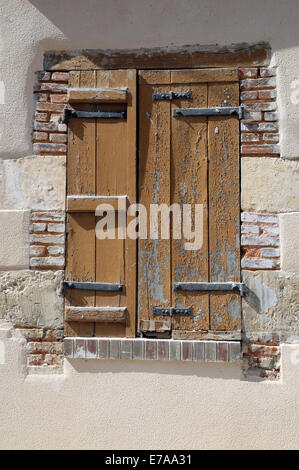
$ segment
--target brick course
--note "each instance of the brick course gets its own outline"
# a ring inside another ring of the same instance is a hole
[[[31,215],[30,234],[30,265],[31,269],[50,269],[55,270],[60,269],[64,269],[65,263],[65,213],[61,211],[32,211]]]
[[[67,100],[68,73],[56,72],[39,72],[36,74],[37,80],[34,91],[35,93],[35,114],[33,140],[33,153],[40,155],[50,155],[57,154],[62,155],[66,154],[67,148],[66,144],[67,140],[67,126],[62,123],[63,113]]]
[[[243,362],[242,366],[244,375],[247,378],[255,378],[272,380],[276,380],[280,378],[280,362],[281,354],[279,342],[260,340],[259,339],[253,340],[247,340],[243,340],[242,346],[243,358]]]
[[[279,116],[277,112],[276,93],[276,67],[251,68],[239,68],[240,84],[240,101],[245,111],[245,118],[241,123],[241,156],[247,156],[277,157],[280,155],[278,125]],[[66,154],[67,148],[67,126],[62,123],[63,112],[67,102],[68,72],[37,72],[37,82],[35,88],[36,108],[33,139],[33,153],[43,155]],[[269,121],[273,122],[272,126],[264,125]],[[270,132],[276,133],[272,138]],[[252,132],[256,135],[251,136]]]
[[[16,328],[16,333],[25,338],[27,342],[26,349],[28,370],[31,371],[34,369],[45,368],[49,369],[49,365],[53,369],[57,370],[61,369],[63,365],[63,352],[64,348],[63,339],[63,330],[40,328]]]
[[[64,345],[66,357],[114,359],[184,360],[189,361],[240,362],[240,342],[159,340],[137,339],[129,340],[94,338],[83,338],[73,339],[67,338]],[[276,96],[276,69],[272,67],[255,68],[239,68],[240,84],[240,102],[244,107],[245,117],[241,122],[241,156],[279,157],[279,132]],[[42,155],[65,155],[67,150],[67,125],[62,122],[64,108],[67,102],[67,90],[69,74],[64,72],[38,72],[35,92],[36,106],[33,137],[33,152]],[[251,269],[279,269],[280,265],[278,214],[243,213],[241,230],[242,268]],[[64,269],[65,239],[65,214],[60,211],[33,211],[31,216],[30,237],[30,265],[32,269]],[[42,329],[18,329],[27,340],[28,367],[32,369],[40,367],[61,367],[63,355],[62,350],[63,331]],[[246,377],[255,376],[262,378],[279,378],[280,345],[269,343],[262,340],[250,341],[246,339],[243,343],[243,369]]]
[[[65,338],[64,345],[64,351],[65,357],[72,359],[86,359],[90,358],[107,359],[152,360],[176,360],[202,362],[225,362],[236,363],[241,362],[241,350],[239,341],[232,342],[220,341],[198,341],[162,340],[138,338],[134,339],[100,338]],[[33,349],[34,352],[39,352],[39,349]]]
[[[278,214],[253,213],[245,212],[241,214],[241,251],[242,255],[241,264],[241,268],[254,270],[261,269],[280,269],[279,235]]]
[[[241,121],[241,156],[280,157],[279,138],[279,132],[278,122],[279,116],[277,112],[276,94],[276,70],[273,66],[264,68],[243,68],[239,69],[240,83],[240,101],[242,106],[244,106],[245,115],[245,119]]]

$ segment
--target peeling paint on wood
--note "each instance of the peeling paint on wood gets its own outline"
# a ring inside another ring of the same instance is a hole
[[[209,231],[210,267],[210,282],[240,281],[240,234],[239,169],[239,123],[236,117],[215,117],[209,117]],[[235,294],[212,293],[210,297],[211,329],[222,330],[240,329],[241,315],[241,299]],[[220,106],[237,106],[239,102],[239,88],[237,83],[217,84],[208,84],[209,107]]]
[[[233,293],[178,292],[173,290],[173,282],[213,282],[240,281],[239,136],[239,122],[236,116],[225,117],[188,116],[178,119],[172,116],[172,110],[179,107],[236,106],[239,102],[239,88],[237,82],[211,83],[201,83],[202,76],[196,71],[163,71],[162,75],[157,71],[141,71],[140,90],[140,182],[140,202],[145,205],[149,213],[150,204],[178,204],[182,208],[184,204],[203,204],[203,244],[200,250],[185,250],[185,239],[155,240],[139,240],[139,269],[138,313],[140,320],[152,320],[153,307],[192,308],[193,316],[176,316],[171,319],[173,331],[192,331],[193,338],[203,330],[241,330],[241,318],[240,297]],[[152,92],[170,92],[192,92],[192,100],[152,101]],[[178,81],[179,76],[182,82],[170,85],[172,81]],[[156,77],[161,85],[153,84]],[[211,81],[216,77],[210,74]],[[196,84],[197,76],[200,82]]]

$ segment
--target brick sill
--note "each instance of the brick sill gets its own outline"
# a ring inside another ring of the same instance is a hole
[[[241,345],[240,341],[232,341],[172,340],[135,338],[131,339],[105,338],[67,337],[64,341],[65,357],[69,359],[115,359],[138,360],[168,360],[202,362],[223,363],[237,363],[241,362]]]

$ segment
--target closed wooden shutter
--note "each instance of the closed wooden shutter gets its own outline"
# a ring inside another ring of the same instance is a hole
[[[179,284],[240,282],[239,126],[238,115],[173,115],[177,109],[239,107],[238,71],[234,69],[210,69],[204,70],[140,71],[138,105],[136,94],[136,70],[72,72],[69,95],[71,108],[82,113],[70,118],[67,167],[67,235],[66,278],[68,282],[89,284],[89,290],[66,287],[66,336],[135,336],[136,304],[139,333],[158,337],[160,333],[176,338],[199,338],[211,333],[231,332],[231,338],[241,330],[241,305],[239,293],[234,291],[214,291],[183,290],[175,287]],[[191,240],[173,238],[173,223],[168,238],[151,239],[150,230],[150,208],[152,204],[170,206],[177,203],[181,209],[186,204],[202,204],[202,245],[200,249],[188,250],[185,245]],[[101,202],[107,202],[117,209],[120,198],[128,206],[136,201],[136,185],[138,189],[138,200],[147,210],[147,237],[136,240],[119,238],[100,240],[95,236],[96,217],[95,208]],[[126,111],[126,117],[121,119],[108,119],[84,116],[83,112]],[[122,286],[121,290],[92,290],[92,282]],[[136,166],[136,144],[137,104],[139,119],[139,160]]]
[[[115,71],[91,71],[71,72],[69,96],[73,110],[93,112],[122,110],[126,112],[126,117],[122,119],[113,119],[82,117],[70,117],[68,127],[67,192],[67,226],[66,281],[70,282],[97,283],[123,285],[122,291],[76,289],[69,283],[66,288],[65,322],[65,331],[67,336],[135,336],[136,298],[136,241],[128,239],[109,239],[99,240],[95,235],[96,220],[95,209],[99,203],[105,202],[117,208],[119,199],[125,200],[127,205],[136,202],[136,70],[117,70]]]
[[[240,282],[240,263],[239,142],[239,121],[237,116],[191,116],[173,117],[173,111],[178,108],[239,107],[238,71],[234,69],[215,69],[211,70],[141,71],[139,77],[139,200],[148,210],[148,225],[150,204],[198,204],[203,205],[203,243],[200,250],[185,250],[185,239],[141,239],[138,243],[138,310],[139,330],[145,334],[150,330],[172,331],[172,338],[198,338],[202,332],[240,331],[241,325],[241,309],[240,294],[233,292],[206,292],[174,290],[174,283],[223,282]],[[153,307],[191,309],[192,315],[173,315],[157,314]],[[153,93],[171,93],[191,92],[192,99],[153,99]]]

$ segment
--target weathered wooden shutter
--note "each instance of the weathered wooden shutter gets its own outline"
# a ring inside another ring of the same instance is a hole
[[[74,110],[77,114],[69,114],[68,134],[67,183],[67,222],[66,285],[65,328],[67,336],[125,336],[130,337],[135,335],[136,299],[136,241],[129,239],[109,239],[99,240],[95,235],[96,218],[95,209],[99,203],[104,202],[117,208],[119,198],[125,199],[128,204],[136,202],[136,70],[118,70],[114,71],[71,72],[69,97],[70,101],[69,108]],[[122,117],[111,118],[99,117],[91,113],[124,111]],[[92,282],[105,284],[105,290],[93,290]]]
[[[238,71],[234,69],[215,69],[209,70],[141,71],[139,77],[139,200],[148,210],[148,225],[150,204],[203,204],[203,246],[198,252],[184,249],[184,239],[141,239],[138,243],[138,329],[145,334],[172,332],[172,338],[199,338],[206,332],[215,333],[215,337],[222,331],[239,331],[241,327],[241,305],[239,292],[230,291],[193,291],[175,290],[175,284],[182,283],[240,282],[240,249],[239,232],[240,228],[239,179],[239,116],[231,115],[182,115],[172,116],[176,108],[190,108],[239,107]]]

